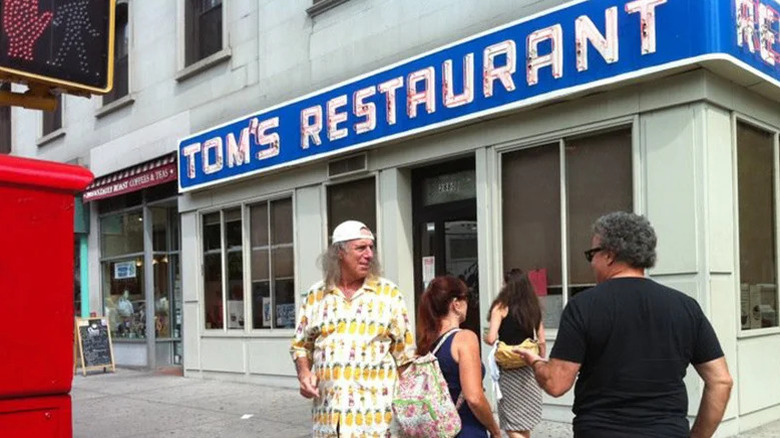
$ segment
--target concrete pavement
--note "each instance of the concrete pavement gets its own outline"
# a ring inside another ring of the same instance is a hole
[[[111,437],[116,438],[164,437],[209,438],[258,438],[301,438],[310,436],[310,403],[301,398],[295,390],[275,388],[249,384],[185,378],[176,375],[120,369],[116,373],[92,374],[85,377],[80,374],[74,377],[72,395],[74,438]],[[571,436],[570,424],[543,422],[533,433],[533,438],[562,438]],[[780,436],[780,421],[744,434],[740,434],[738,438],[767,438]]]

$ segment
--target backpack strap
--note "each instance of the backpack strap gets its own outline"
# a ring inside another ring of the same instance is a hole
[[[440,348],[443,344],[451,335],[461,331],[461,329],[459,328],[454,328],[443,334],[436,346],[431,351],[431,353],[435,356]]]
[[[460,328],[454,328],[444,334],[441,338],[437,344],[434,349],[431,350],[431,354],[435,356],[439,349],[450,336],[460,331]],[[455,404],[455,409],[459,410],[465,400],[463,393],[461,388],[461,392],[459,395]]]

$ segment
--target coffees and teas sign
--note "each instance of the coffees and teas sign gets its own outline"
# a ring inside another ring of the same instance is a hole
[[[775,85],[780,85],[780,4],[773,0],[592,0],[567,3],[561,7],[509,24],[277,106],[238,119],[179,141],[179,185],[182,192],[297,164],[485,116],[533,105],[552,99],[693,64],[729,63]]]

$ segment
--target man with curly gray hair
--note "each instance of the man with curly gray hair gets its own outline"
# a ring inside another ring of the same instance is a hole
[[[598,218],[593,225],[591,248],[583,252],[595,275],[597,286],[581,293],[571,299],[562,313],[558,334],[548,362],[539,356],[524,351],[520,352],[534,370],[537,381],[544,390],[556,398],[571,389],[576,377],[573,430],[576,438],[642,436],[675,437],[709,437],[713,435],[724,414],[733,383],[720,345],[713,329],[696,300],[681,292],[659,284],[645,276],[645,270],[655,265],[657,236],[647,218],[631,213],[614,212]],[[687,418],[688,400],[683,379],[689,364],[693,365],[705,384],[696,420],[690,430]]]
[[[350,219],[338,225],[333,232],[332,243],[321,258],[324,279],[311,287],[298,314],[297,326],[290,350],[297,372],[301,395],[312,400],[313,438],[365,436],[395,436],[391,406],[400,368],[408,364],[415,356],[416,345],[403,296],[396,285],[379,275],[379,265],[374,254],[374,235],[366,225]]]

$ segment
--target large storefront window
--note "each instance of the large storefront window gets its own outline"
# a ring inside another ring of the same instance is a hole
[[[239,207],[203,215],[203,224],[204,312],[206,329],[228,329],[243,330],[251,318],[251,329],[294,328],[295,300],[292,199],[286,198],[252,204],[243,209]],[[251,292],[250,315],[245,315],[244,265],[245,241],[248,248]],[[249,219],[249,236],[245,239],[243,233],[243,219],[245,212]]]
[[[292,202],[289,198],[250,206],[251,228],[252,303],[253,329],[270,328],[293,328],[295,321],[295,299],[292,212]]]
[[[776,186],[777,176],[774,169],[777,164],[776,135],[739,121],[737,125],[737,171],[739,227],[739,267],[741,298],[741,326],[743,330],[757,329],[778,326],[777,255],[776,236],[777,218]]]
[[[167,183],[99,201],[98,208],[99,212],[101,272],[104,314],[108,316],[113,338],[120,340],[146,339],[147,335],[147,325],[154,327],[154,337],[165,342],[173,342],[172,350],[182,350],[178,344],[181,333],[181,285],[179,255],[180,237],[175,183]],[[160,358],[165,363],[178,363],[173,353]],[[147,231],[151,237],[151,247],[145,247],[145,235]],[[153,292],[147,303],[147,288]],[[150,271],[145,270],[147,261],[152,265]]]
[[[520,268],[529,272],[543,305],[545,327],[557,328],[563,307],[569,298],[580,291],[593,286],[595,281],[589,265],[581,254],[590,244],[592,222],[603,214],[613,211],[633,211],[633,187],[630,128],[588,136],[562,139],[551,144],[504,153],[502,157],[502,183],[503,257],[504,269]]]
[[[113,337],[120,339],[125,338],[145,338],[145,309],[143,257],[143,215],[141,210],[106,215],[100,219],[101,247],[101,255],[105,259],[102,263],[102,272],[105,313],[108,317]]]

